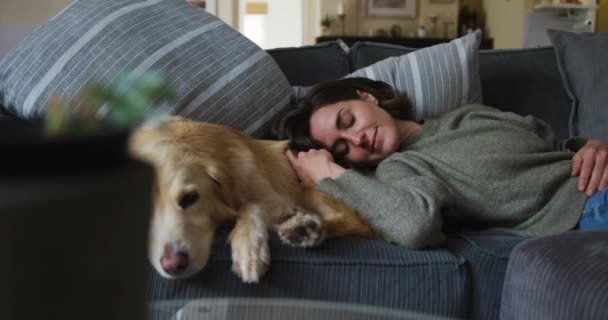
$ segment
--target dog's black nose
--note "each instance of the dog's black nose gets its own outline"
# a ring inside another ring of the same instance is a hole
[[[181,273],[188,267],[189,263],[189,257],[187,253],[179,251],[166,251],[164,255],[160,259],[161,266],[165,272],[171,275],[177,275]]]

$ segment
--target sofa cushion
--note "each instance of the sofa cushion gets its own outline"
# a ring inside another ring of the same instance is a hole
[[[0,105],[0,120],[9,119],[15,118],[12,116],[7,112],[6,111],[2,105]]]
[[[500,316],[501,320],[522,319],[554,320],[567,319],[605,319],[608,314],[608,273],[606,269],[608,262],[608,229],[593,231],[573,231],[558,235],[533,239],[521,243],[514,248],[507,267],[502,297]]]
[[[605,53],[608,49],[608,33],[576,33],[554,30],[549,30],[548,33],[554,46],[559,68],[566,91],[572,100],[572,107],[574,116],[572,120],[573,133],[586,138],[593,138],[608,141],[608,64]]]
[[[161,109],[195,119],[225,124],[252,133],[261,128],[277,110],[288,104],[290,85],[272,58],[255,44],[211,14],[184,1],[166,0],[81,0],[75,2],[24,40],[0,62],[0,101],[12,114],[29,119],[43,117],[48,99],[53,96],[72,96],[90,80],[107,81],[126,71],[143,72],[152,70],[162,74],[177,93],[177,100],[162,105]]]
[[[415,110],[417,119],[437,116],[466,104],[482,102],[481,89],[479,75],[478,50],[481,39],[481,30],[446,43],[425,48],[397,57],[391,57],[364,68],[351,73],[349,77],[365,77],[386,82],[394,88],[397,92],[408,96]]]
[[[544,48],[524,49],[490,50],[480,52],[480,73],[484,104],[498,108],[504,111],[514,112],[523,115],[532,115],[545,121],[550,124],[559,140],[570,136],[568,122],[570,115],[570,103],[562,84],[553,49],[549,47]]]
[[[294,48],[287,48],[271,49],[267,51],[277,62],[292,86],[308,86],[313,85],[322,81],[340,78],[348,74],[350,70],[349,62],[346,45],[341,41],[332,41],[310,46],[305,46]]]
[[[386,242],[353,237],[332,240],[315,249],[305,249],[286,246],[276,236],[272,237],[270,244],[272,263],[266,275],[255,285],[243,284],[239,278],[231,272],[231,259],[230,248],[227,239],[230,228],[221,228],[217,236],[209,263],[200,273],[187,280],[165,280],[152,271],[150,300],[210,298],[216,297],[296,298],[353,303],[422,312],[465,319],[468,314],[469,297],[468,289],[469,275],[466,269],[464,259],[451,254],[446,250],[430,250],[420,251],[408,250]]]

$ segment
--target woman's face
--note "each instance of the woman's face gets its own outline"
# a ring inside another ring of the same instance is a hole
[[[379,106],[376,98],[366,92],[358,91],[362,100],[351,100],[339,102],[322,107],[313,113],[310,120],[311,138],[319,142],[337,158],[345,158],[354,163],[371,164],[376,164],[396,151],[401,143],[400,132],[397,122],[390,114]]]

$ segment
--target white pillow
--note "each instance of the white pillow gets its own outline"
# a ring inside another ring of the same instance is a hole
[[[345,77],[364,77],[385,82],[392,86],[399,93],[408,96],[414,106],[417,120],[427,117],[437,116],[466,104],[482,102],[481,85],[479,73],[479,60],[478,49],[482,38],[481,30],[472,33],[447,43],[421,49],[396,57],[391,57],[356,71]]]

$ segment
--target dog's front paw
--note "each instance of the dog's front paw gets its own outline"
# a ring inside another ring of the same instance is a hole
[[[245,283],[257,283],[268,268],[270,261],[270,253],[268,243],[268,234],[264,231],[254,231],[246,232],[242,230],[239,232],[234,230],[231,236],[232,258],[232,271],[240,277]]]
[[[326,235],[326,231],[321,217],[317,214],[298,207],[295,207],[293,211],[285,215],[277,227],[277,232],[282,241],[287,244],[300,247],[311,247],[316,246],[322,243]]]

